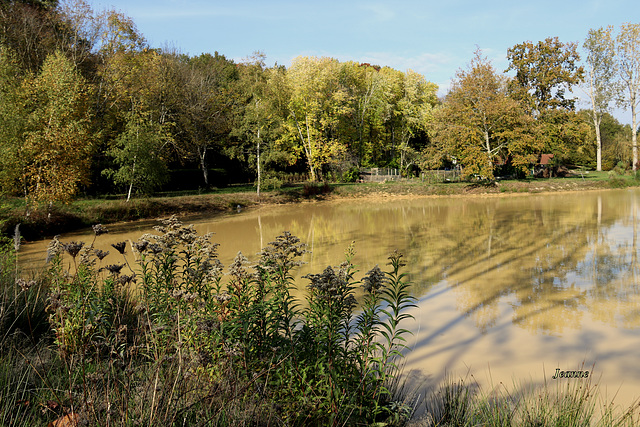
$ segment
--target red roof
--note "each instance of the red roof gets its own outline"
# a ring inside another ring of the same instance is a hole
[[[548,165],[553,157],[554,157],[554,154],[541,154],[540,163],[542,165]]]

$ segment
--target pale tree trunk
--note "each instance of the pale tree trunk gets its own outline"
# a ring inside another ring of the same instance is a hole
[[[484,134],[485,144],[486,149],[488,157],[488,165],[492,175],[493,175],[493,169],[492,152],[490,142],[489,132],[486,130],[482,133]]]
[[[132,172],[131,179],[128,191],[126,202],[129,202],[132,192],[132,190],[135,174],[136,163],[137,157],[134,157],[134,162],[132,168]]]
[[[596,149],[597,147],[596,155],[597,165],[596,170],[601,172],[602,168],[602,144],[600,127],[601,119],[601,115],[599,115],[595,109],[595,102],[592,102],[592,118],[596,135]]]
[[[637,170],[638,157],[637,134],[637,119],[636,104],[636,100],[633,96],[631,102],[632,126],[632,143],[633,165],[633,171]]]
[[[310,178],[312,182],[316,182],[316,173],[315,168],[313,164],[312,153],[312,145],[310,127],[308,119],[308,114],[306,118],[307,138],[307,145],[304,150],[307,152],[307,156],[309,164],[310,172]]]
[[[257,194],[258,198],[260,196],[261,182],[261,155],[260,148],[261,150],[260,141],[260,130],[258,127],[257,138]]]
[[[209,181],[208,168],[206,163],[206,159],[207,147],[205,146],[201,148],[199,146],[198,151],[198,152],[200,160],[200,166],[203,174],[203,178],[206,186],[208,187],[209,185]]]
[[[596,171],[602,171],[602,145],[600,127],[601,119],[602,115],[598,113],[595,100],[595,96],[593,86],[593,77],[591,77],[591,83],[589,91],[589,95],[591,100],[592,105],[592,109],[591,114],[596,134],[596,149],[597,147],[596,158],[597,164]]]
[[[596,154],[596,158],[597,162],[596,171],[602,171],[602,148],[601,135],[599,123],[594,123],[595,125],[597,150]]]
[[[306,140],[303,134],[295,113],[293,113],[295,123],[298,131],[299,137],[301,141],[309,164],[310,180],[314,182],[316,181],[316,175],[311,156],[311,146],[310,133],[308,121],[308,117],[306,117],[307,137]]]

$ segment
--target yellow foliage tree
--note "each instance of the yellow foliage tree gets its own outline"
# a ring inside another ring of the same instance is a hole
[[[303,152],[308,165],[311,180],[315,181],[323,165],[345,152],[346,146],[338,139],[337,128],[340,117],[350,111],[347,91],[341,86],[338,78],[339,62],[331,58],[299,57],[294,59],[287,75],[291,96],[288,107],[289,111],[289,116],[284,125],[286,131],[283,138],[298,142],[299,150]]]
[[[25,160],[24,178],[27,201],[52,203],[56,201],[67,202],[76,194],[79,184],[87,183],[92,149],[92,140],[90,115],[88,107],[89,87],[70,61],[58,52],[47,57],[40,73],[35,79],[26,81],[27,86],[29,115],[26,135],[22,152]]]

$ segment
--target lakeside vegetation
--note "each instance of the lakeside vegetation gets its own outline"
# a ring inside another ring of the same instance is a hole
[[[438,99],[436,85],[416,72],[331,58],[298,57],[288,66],[267,66],[263,52],[236,63],[217,51],[192,57],[174,49],[151,47],[130,18],[114,10],[95,12],[84,1],[0,1],[0,231],[15,238],[0,244],[0,424],[5,425],[227,425],[401,425],[411,422],[445,426],[488,425],[638,425],[638,405],[618,410],[607,402],[600,412],[597,390],[588,383],[566,389],[492,390],[484,395],[463,382],[453,381],[424,400],[424,392],[404,389],[400,370],[406,332],[401,323],[414,299],[407,293],[401,254],[392,254],[385,272],[374,268],[360,279],[351,263],[349,248],[343,264],[306,277],[307,301],[296,301],[290,296],[291,272],[305,246],[287,232],[269,245],[251,266],[241,255],[226,271],[217,261],[215,244],[173,218],[160,225],[161,236],[142,236],[131,249],[123,243],[102,249],[99,243],[104,227],[96,225],[94,242],[52,242],[47,270],[24,278],[17,263],[21,238],[33,239],[96,224],[196,213],[222,213],[259,205],[355,197],[477,196],[638,187],[636,99],[640,99],[636,55],[628,55],[640,46],[640,23],[590,30],[582,47],[586,55],[581,63],[578,44],[553,38],[517,44],[507,51],[508,71],[497,71],[480,50],[458,72],[447,95]],[[364,167],[396,167],[406,181],[379,183],[355,183]],[[420,179],[422,172],[455,167],[466,180],[437,184]],[[139,263],[102,264],[105,251],[135,251]],[[570,91],[582,85],[590,89],[592,108],[578,112]],[[632,126],[621,124],[608,112],[615,101],[632,110]],[[531,169],[543,174],[570,165],[571,176],[532,178]],[[365,298],[356,305],[355,288],[363,286]],[[410,420],[417,408],[427,412],[423,420]],[[553,160],[542,166],[542,154]]]
[[[100,241],[107,228],[96,225],[91,242],[51,241],[46,272],[25,278],[16,266],[21,236],[2,242],[0,253],[0,421],[2,425],[44,425],[50,421],[68,425],[296,425],[541,426],[635,426],[640,419],[640,406],[619,407],[603,398],[591,380],[550,383],[541,387],[525,384],[509,388],[502,384],[491,390],[480,390],[472,381],[451,379],[433,390],[420,384],[408,388],[401,373],[410,316],[406,310],[415,305],[408,291],[402,254],[392,253],[385,268],[375,267],[365,274],[352,265],[353,247],[345,249],[345,262],[294,282],[291,275],[307,247],[290,233],[283,233],[265,247],[252,264],[240,253],[227,269],[220,264],[210,235],[201,235],[172,217],[156,227],[158,234],[145,234],[129,245],[124,242],[101,248]],[[102,261],[107,251],[122,253],[122,261],[107,265]],[[292,298],[291,287],[306,288],[305,302]]]
[[[211,235],[198,235],[193,228],[171,217],[156,228],[160,235],[143,234],[132,246],[138,265],[130,265],[124,255],[129,249],[124,241],[108,249],[123,254],[122,263],[103,265],[106,248],[99,248],[99,237],[108,229],[95,225],[93,242],[62,242],[54,238],[49,247],[48,271],[33,279],[21,278],[15,260],[20,237],[2,246],[0,318],[0,420],[3,425],[42,425],[53,420],[66,420],[67,425],[175,425],[366,425],[377,421],[398,422],[407,419],[411,411],[401,397],[398,385],[406,332],[402,325],[414,300],[407,291],[401,254],[391,254],[386,273],[375,267],[358,280],[351,258],[354,250],[347,247],[343,264],[309,276],[305,305],[291,296],[292,272],[306,246],[286,231],[265,247],[253,265],[240,253],[227,270],[219,263]],[[355,288],[362,287],[365,296],[356,312]]]

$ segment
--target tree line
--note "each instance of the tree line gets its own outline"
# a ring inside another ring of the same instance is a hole
[[[332,58],[298,57],[288,66],[267,66],[262,52],[237,63],[216,52],[191,57],[173,48],[151,48],[130,17],[113,10],[96,12],[81,0],[59,3],[55,0],[0,1],[0,182],[3,195],[23,196],[29,205],[70,200],[79,194],[148,193],[158,189],[218,186],[225,180],[256,182],[258,188],[279,185],[287,174],[299,173],[311,180],[355,179],[359,167],[391,166],[410,176],[428,168],[459,167],[465,176],[493,179],[496,175],[526,175],[542,153],[554,154],[554,162],[604,169],[627,163],[635,170],[638,166],[636,117],[640,87],[640,24],[623,24],[617,32],[611,26],[590,31],[582,47],[587,56],[581,63],[578,44],[551,38],[536,43],[525,42],[508,49],[509,69],[498,72],[478,48],[467,67],[458,71],[446,96],[438,99],[438,87],[419,73]],[[616,104],[631,110],[632,126],[623,126],[609,113]],[[572,90],[585,87],[592,107],[578,112]]]

